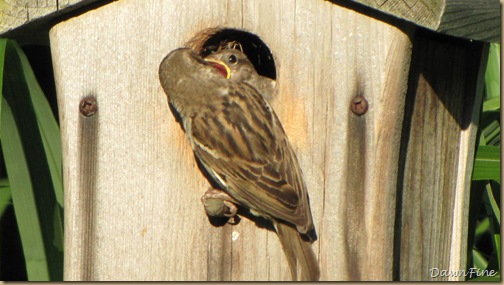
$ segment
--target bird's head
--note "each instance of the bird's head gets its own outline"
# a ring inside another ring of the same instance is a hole
[[[210,63],[216,69],[226,78],[236,82],[244,81],[250,78],[256,72],[252,64],[244,53],[236,49],[222,49],[224,50],[208,55],[204,60]]]
[[[188,48],[180,48],[172,51],[164,58],[159,67],[159,76],[162,87],[168,97],[170,103],[180,112],[186,112],[190,113],[188,109],[195,109],[202,105],[207,103],[209,99],[207,95],[218,96],[227,92],[228,79],[230,72],[225,63],[221,63],[204,60],[192,50]]]

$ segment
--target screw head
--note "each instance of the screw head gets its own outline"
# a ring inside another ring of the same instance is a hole
[[[351,101],[351,103],[350,108],[353,113],[358,116],[361,116],[367,112],[369,105],[368,107],[368,103],[365,97],[361,95],[356,95]]]
[[[80,113],[84,116],[88,117],[92,116],[96,113],[97,109],[97,102],[95,97],[86,97],[81,100],[79,105]]]

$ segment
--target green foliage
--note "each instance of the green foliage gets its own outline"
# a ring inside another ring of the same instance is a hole
[[[47,100],[38,84],[28,61],[18,44],[10,40],[0,39],[0,89],[2,93],[0,112],[0,138],[7,175],[7,179],[0,180],[0,208],[8,204],[11,196],[23,249],[29,281],[54,281],[63,280],[63,200],[62,171],[62,154],[59,128]]]
[[[469,227],[468,269],[475,268],[480,272],[487,270],[494,270],[499,273],[495,276],[481,276],[470,279],[472,281],[500,281],[500,186],[500,139],[501,135],[500,124],[500,44],[491,44],[485,79],[485,93],[479,130],[479,144],[476,151],[471,188],[471,203]]]
[[[2,216],[5,211],[5,210],[11,203],[11,191],[10,186],[7,179],[0,179],[0,217]]]
[[[500,146],[496,146],[480,145],[477,150],[474,165],[473,176],[472,180],[494,180],[500,183]]]

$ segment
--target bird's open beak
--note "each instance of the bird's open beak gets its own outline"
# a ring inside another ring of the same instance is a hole
[[[229,79],[231,75],[231,71],[229,67],[224,63],[220,61],[212,59],[203,59],[207,62],[213,67],[227,79]]]

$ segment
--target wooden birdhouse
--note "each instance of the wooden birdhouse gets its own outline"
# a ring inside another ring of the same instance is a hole
[[[440,1],[433,3],[398,1],[299,0],[257,1],[160,0],[73,1],[60,5],[59,10],[2,34],[29,42],[34,28],[43,43],[48,32],[55,78],[63,149],[64,213],[65,220],[64,280],[153,280],[287,281],[292,279],[281,245],[271,224],[252,215],[242,215],[236,225],[207,217],[200,199],[210,183],[198,165],[184,131],[174,117],[160,83],[158,72],[161,61],[171,50],[189,46],[202,56],[223,43],[237,43],[254,65],[258,73],[274,81],[274,91],[270,103],[282,124],[299,161],[308,190],[318,240],[312,243],[321,268],[320,281],[380,280],[463,280],[464,276],[432,277],[431,268],[452,271],[464,270],[466,266],[468,199],[488,43],[500,39],[498,1]],[[25,7],[32,14],[37,9]]]

